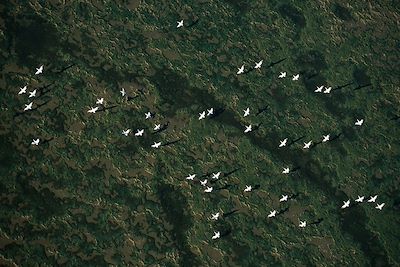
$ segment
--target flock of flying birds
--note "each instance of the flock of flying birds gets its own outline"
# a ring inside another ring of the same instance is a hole
[[[104,105],[104,98],[98,98],[95,107],[91,107],[87,112],[93,114],[105,108]],[[214,108],[210,108],[199,113],[198,120],[202,120],[214,114]],[[329,94],[333,87],[321,85],[314,90],[315,93],[322,93]],[[213,186],[208,185],[208,179],[199,180],[201,186],[205,187],[204,192],[209,193],[213,192]],[[253,124],[245,125],[244,134],[248,134],[254,130]],[[164,129],[167,125],[155,124],[153,129],[155,133]],[[32,110],[33,104],[33,100],[24,106],[23,113]],[[282,195],[278,202],[285,202],[294,197],[295,196]],[[139,137],[143,136],[145,129],[137,129],[133,136]],[[211,214],[210,220],[218,220],[221,216],[221,212],[216,212],[215,214]],[[281,148],[287,146],[288,138],[280,140],[278,147]],[[280,214],[277,210],[271,210],[267,217],[272,218]],[[132,130],[130,128],[122,130],[122,135],[127,137],[131,134]],[[212,240],[219,239],[221,235],[220,231],[215,231],[211,238]],[[248,193],[255,189],[252,185],[246,185],[243,192]],[[330,141],[330,134],[322,136],[321,144]],[[162,143],[160,141],[152,143],[151,148],[157,149],[161,147]],[[215,180],[219,179],[221,172],[211,173],[211,179]],[[342,209],[349,208],[351,200],[349,198],[347,201],[343,201]],[[240,75],[245,73],[245,65],[242,65],[235,74]],[[43,73],[44,66],[42,65],[36,69],[35,75],[39,75]],[[18,95],[27,94],[27,85],[26,85],[20,89]],[[313,141],[304,142],[303,149],[310,149]],[[374,195],[369,198],[366,202],[371,203],[375,203],[378,196]],[[37,93],[36,89],[28,93],[28,98],[30,99],[35,97]],[[250,115],[250,108],[248,107],[243,110],[243,117],[246,117]],[[254,69],[261,69],[264,60],[255,63]],[[32,139],[31,145],[38,146],[40,142],[40,138]],[[304,229],[307,225],[306,221],[299,220],[299,225],[297,226]],[[357,126],[362,126],[364,122],[364,119],[357,119],[354,125]],[[184,179],[192,181],[196,178],[196,174],[190,174]],[[146,120],[151,118],[155,115],[150,112],[146,112],[144,117]],[[364,202],[365,196],[357,196],[356,203],[360,203]],[[278,78],[283,79],[287,77],[287,72],[280,72]],[[289,167],[284,167],[282,173],[283,174],[289,174],[291,171]],[[294,74],[292,77],[292,81],[298,81],[300,77],[300,74]],[[383,209],[385,203],[377,204],[375,208],[379,210]],[[126,97],[127,93],[124,88],[121,88],[120,94],[121,92],[122,97]],[[177,22],[177,28],[183,27],[183,20]]]

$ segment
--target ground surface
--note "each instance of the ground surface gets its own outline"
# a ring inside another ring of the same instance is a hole
[[[400,266],[400,126],[399,92],[400,6],[398,1],[343,1],[339,0],[269,1],[199,1],[10,1],[0,3],[0,265],[19,266],[101,266],[105,265],[166,266]],[[207,195],[198,181],[186,181],[185,177],[192,172],[201,175],[218,171],[223,172],[212,193]],[[378,194],[378,201],[387,203],[381,212],[368,203],[341,210],[343,200]],[[34,100],[35,111],[19,114],[28,100],[27,95],[18,95],[19,88],[27,84],[29,92],[35,88],[41,92]],[[303,141],[312,140],[317,143],[327,133],[339,138],[306,151],[302,149]],[[236,69],[244,63],[247,69],[260,59],[265,59],[262,69],[237,76]],[[219,116],[198,121],[198,113],[210,107],[225,109]],[[94,114],[86,113],[99,97],[104,97],[108,110]],[[125,128],[146,128],[143,138],[120,135]],[[329,94],[315,94],[316,85],[325,84],[335,88],[352,83]],[[155,122],[170,122],[167,130],[157,134],[150,134]],[[279,139],[295,140],[303,135],[304,139],[287,148],[278,149]],[[209,219],[211,213],[234,211],[238,212],[215,222]],[[156,141],[174,141],[178,142],[157,150],[149,146]],[[244,124],[262,124],[258,130],[244,135]],[[284,203],[278,202],[281,194],[299,194],[296,198]],[[229,234],[214,242],[211,237],[216,230]],[[266,218],[271,210],[286,210],[276,218]],[[300,169],[288,175],[280,173],[285,166]],[[257,190],[243,194],[244,185],[260,186]],[[43,75],[34,76],[35,68],[45,64]],[[144,120],[147,110],[157,113],[153,120]],[[119,92],[122,86],[133,99],[122,98]],[[44,141],[38,147],[29,145],[34,137]],[[360,118],[365,120],[363,127],[354,127],[354,121]],[[176,30],[176,20],[185,20],[185,27]],[[251,116],[243,118],[243,109],[250,106]],[[276,78],[282,70],[288,72],[288,79]],[[303,230],[298,227],[300,219],[309,223]],[[289,78],[296,73],[301,73],[298,83]],[[256,109],[268,106],[266,111],[256,116]]]

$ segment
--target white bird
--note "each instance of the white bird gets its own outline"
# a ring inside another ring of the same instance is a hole
[[[244,65],[243,65],[239,68],[238,69],[237,73],[238,75],[244,73]]]
[[[244,192],[250,192],[252,190],[252,186],[247,186],[246,184],[246,189],[245,187]]]
[[[358,118],[357,121],[355,123],[356,126],[361,126],[363,124],[364,120],[362,119],[359,120]]]
[[[27,89],[27,88],[26,84],[24,87],[20,88],[20,90],[18,94],[18,95],[25,94]]]
[[[28,103],[30,104],[25,104],[24,112],[25,111],[33,109],[32,108],[33,102]]]
[[[186,180],[193,180],[196,176],[196,174],[190,174],[192,175],[188,175],[186,178]]]
[[[199,117],[198,120],[200,120],[205,119],[206,113],[204,110],[203,112],[199,113]]]
[[[37,96],[36,95],[37,90],[35,89],[34,91],[30,92],[29,93],[29,98]]]
[[[245,117],[249,115],[250,114],[250,110],[248,106],[245,110],[242,111],[244,111],[244,115],[243,116]]]
[[[216,173],[212,173],[212,179],[218,179],[221,173],[222,172],[218,172]]]
[[[207,110],[207,116],[213,115],[214,111],[214,109],[212,108],[208,109]]]
[[[38,146],[40,140],[39,139],[38,137],[37,139],[33,139],[32,143],[30,144]]]
[[[343,209],[348,208],[350,204],[350,200],[346,201],[343,201],[344,204],[340,207]]]
[[[177,21],[177,28],[183,27],[183,22],[184,22],[182,19],[181,21]]]
[[[292,80],[295,81],[297,81],[299,78],[300,74],[296,74],[295,76],[294,74]]]
[[[96,113],[97,110],[98,112],[99,107],[91,107],[88,111],[88,113]]]
[[[300,221],[299,226],[301,228],[305,228],[306,226],[306,221]]]
[[[282,195],[282,199],[281,197],[279,201],[281,202],[288,201],[288,195]]]
[[[277,211],[275,210],[271,211],[270,210],[270,215],[269,213],[268,218],[271,218],[276,216]]]
[[[384,203],[380,204],[376,204],[378,205],[374,208],[381,210],[382,210],[383,206],[386,204]]]
[[[159,129],[161,128],[161,124],[155,124],[154,129],[153,127],[154,131],[160,130]]]
[[[363,202],[363,201],[365,197],[363,195],[362,197],[358,196],[358,198],[354,201],[359,203]]]
[[[41,74],[43,71],[43,65],[42,65],[38,68],[36,68],[35,76],[36,75]]]
[[[282,172],[284,174],[289,174],[290,171],[289,168],[284,168]]]
[[[145,119],[148,119],[152,117],[152,116],[151,112],[147,112],[146,114],[145,112]]]
[[[323,85],[321,86],[317,86],[317,88],[313,91],[317,93],[322,92],[322,91],[324,87]]]
[[[325,94],[329,94],[331,92],[332,88],[333,87],[325,87],[325,89],[323,93]]]
[[[96,104],[103,105],[104,101],[104,98],[99,98],[101,99],[97,99]]]
[[[123,89],[122,87],[120,92],[123,97],[126,95],[126,92],[124,88]]]
[[[220,215],[220,214],[218,211],[216,214],[212,214],[211,219],[214,220],[218,220],[218,219]]]
[[[206,185],[208,181],[206,178],[205,180],[201,181],[200,180],[200,184],[203,186],[207,186]]]
[[[366,202],[372,203],[376,201],[378,195],[374,195],[376,196],[370,196],[370,199]]]
[[[139,129],[141,130],[137,129],[137,133],[136,131],[135,136],[142,136],[144,132],[144,129]]]
[[[254,68],[257,69],[261,68],[261,66],[263,62],[263,60],[262,60],[257,63],[256,64]]]
[[[287,142],[288,139],[286,137],[284,140],[280,141],[280,143],[279,147],[283,147],[286,146]]]
[[[285,72],[280,72],[280,76],[279,74],[278,78],[285,78],[287,73]]]
[[[244,131],[244,133],[247,133],[252,131],[252,125],[248,125],[250,126],[245,126],[246,128]]]
[[[208,187],[203,191],[209,193],[213,191],[213,187]]]
[[[312,143],[312,141],[307,142],[309,143],[304,143],[303,149],[309,149]]]
[[[161,146],[161,142],[153,142],[155,143],[150,146],[153,148],[159,148]]]
[[[219,232],[214,232],[214,235],[212,237],[213,240],[220,238],[220,232],[218,231]]]
[[[125,129],[127,130],[123,130],[122,133],[123,135],[128,136],[131,131],[131,129]]]
[[[322,142],[326,142],[330,140],[330,134],[326,135],[323,135],[323,139]]]

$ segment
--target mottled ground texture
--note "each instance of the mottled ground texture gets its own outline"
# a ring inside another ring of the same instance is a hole
[[[6,0],[0,4],[0,266],[375,266],[400,266],[400,91],[399,87],[400,67],[400,1],[290,0],[238,1],[230,0],[38,1]],[[222,173],[211,194],[205,194],[199,180],[218,170]],[[381,212],[374,204],[353,205],[358,194],[368,196],[378,194],[377,203],[387,203]],[[18,95],[19,88],[28,85],[28,92],[37,89],[32,112],[20,113],[29,100],[27,95]],[[329,133],[337,139],[305,151],[302,143],[312,139],[316,143]],[[264,63],[261,69],[237,76],[236,69],[244,63],[247,70],[262,58]],[[217,116],[198,121],[198,113],[210,107],[223,111]],[[104,97],[106,110],[91,115],[87,111],[100,97]],[[331,94],[313,93],[315,87],[321,84],[334,87]],[[305,137],[289,147],[278,149],[279,141],[287,137],[290,141]],[[152,135],[153,123],[168,123],[168,129]],[[244,125],[261,123],[259,130],[244,135]],[[149,147],[154,141],[176,142],[156,150]],[[226,214],[234,210],[238,211],[217,221],[209,220],[211,213]],[[287,202],[278,202],[281,194],[298,195]],[[300,169],[287,175],[280,173],[285,166]],[[242,193],[246,185],[260,186],[256,191]],[[44,63],[44,74],[34,76],[35,68]],[[347,199],[353,200],[350,208],[342,210],[340,205]],[[214,242],[211,237],[216,230],[226,235]],[[274,218],[266,218],[273,208],[283,213]],[[145,135],[137,138],[132,134],[139,128],[145,128]],[[152,120],[144,120],[146,111],[157,113]],[[364,117],[363,127],[354,127],[354,121]],[[199,174],[193,182],[184,179],[191,173]],[[277,79],[280,71],[287,71],[288,79]],[[126,138],[120,132],[129,127],[133,132]],[[306,229],[298,228],[299,220],[307,220]],[[249,105],[251,115],[243,119],[243,111]],[[176,29],[176,21],[182,18],[186,25]],[[118,91],[125,88],[130,98],[123,98]],[[30,145],[33,138],[41,138],[39,146]],[[291,75],[300,73],[299,82],[291,81]],[[267,110],[256,116],[257,109],[266,106]]]

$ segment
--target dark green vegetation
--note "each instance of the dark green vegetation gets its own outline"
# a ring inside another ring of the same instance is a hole
[[[400,6],[396,1],[340,1],[329,0],[281,1],[160,1],[10,1],[0,3],[0,265],[19,266],[102,266],[106,265],[159,266],[400,266],[400,152],[399,27]],[[212,194],[206,194],[198,182],[183,179],[190,173],[230,172],[239,168],[230,175],[221,175]],[[381,212],[368,203],[341,210],[342,200],[378,194],[378,201],[387,203]],[[17,115],[28,101],[27,95],[18,95],[19,86],[40,91],[34,100],[35,111]],[[302,141],[318,141],[327,133],[340,137],[307,151],[302,149]],[[245,63],[247,69],[260,59],[265,59],[262,69],[236,76],[237,67]],[[198,113],[210,107],[223,110],[219,116],[198,121]],[[104,97],[108,110],[92,114],[86,112],[100,97]],[[121,136],[121,130],[146,128],[143,138]],[[313,93],[315,87],[321,84],[339,88],[328,95]],[[226,213],[234,210],[238,212],[216,222],[209,220],[210,214],[218,211]],[[304,136],[302,140],[287,148],[278,149],[279,141],[286,137],[293,140]],[[151,135],[154,122],[169,123],[167,130]],[[181,140],[158,150],[149,148],[154,141],[167,142]],[[262,124],[259,130],[243,135],[244,124]],[[280,194],[298,194],[298,198],[279,204]],[[301,168],[288,176],[280,173],[285,166]],[[214,242],[210,238],[216,230],[229,234]],[[246,185],[260,185],[259,189],[247,194],[242,193]],[[273,219],[266,218],[270,210],[287,211]],[[156,112],[155,120],[143,120],[146,111]],[[122,86],[133,99],[122,98],[119,91]],[[29,145],[33,137],[43,140],[38,147]],[[32,75],[41,64],[45,65],[43,75]],[[176,20],[185,19],[185,27],[176,30]],[[363,127],[354,127],[355,119],[365,118]],[[248,105],[252,115],[243,119],[242,112]],[[282,70],[291,77],[281,80],[276,78]],[[308,226],[304,229],[298,228],[299,220],[307,220]],[[291,74],[301,73],[299,82],[292,82]],[[268,110],[255,117],[257,109],[266,106]],[[198,19],[198,24],[186,27]],[[311,224],[322,218],[321,224]]]

